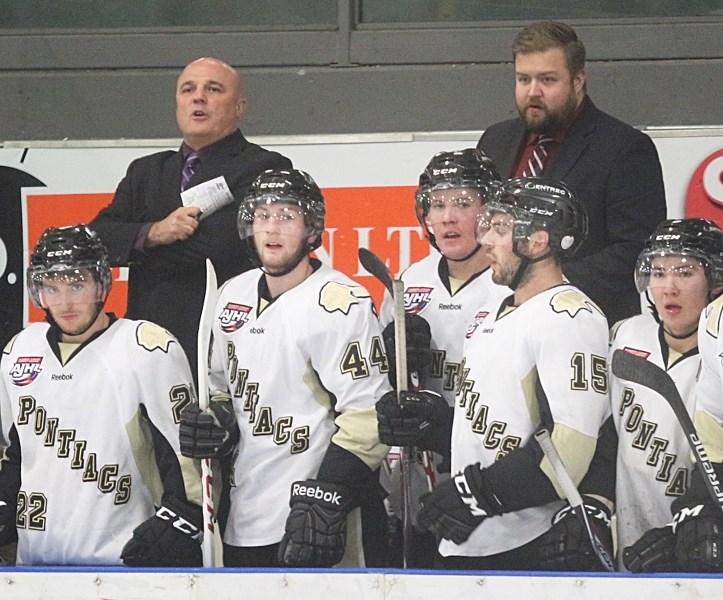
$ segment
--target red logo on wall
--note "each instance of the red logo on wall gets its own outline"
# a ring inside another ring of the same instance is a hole
[[[695,171],[689,183],[686,195],[686,204],[685,209],[686,217],[698,217],[711,219],[723,228],[723,148],[704,159]]]

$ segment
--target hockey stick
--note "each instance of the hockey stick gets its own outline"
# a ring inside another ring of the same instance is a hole
[[[217,280],[215,271],[210,259],[206,259],[206,286],[204,300],[201,313],[197,341],[197,395],[200,409],[204,410],[208,408],[209,402],[209,383],[208,372],[212,329],[217,293]],[[202,479],[203,526],[202,554],[204,567],[215,567],[215,537],[213,495],[213,479],[211,459],[201,459]]]
[[[406,328],[404,302],[404,283],[398,279],[394,279],[386,266],[374,253],[365,248],[360,248],[358,253],[360,262],[365,269],[382,283],[392,295],[394,306],[395,349],[396,357],[396,386],[398,397],[400,393],[407,390]],[[411,554],[411,536],[412,532],[411,509],[411,462],[410,457],[412,449],[408,447],[400,447],[400,465],[402,488],[403,513],[402,517],[403,537],[403,558],[405,569]]]
[[[668,373],[662,368],[648,360],[621,349],[614,351],[612,362],[612,371],[615,376],[643,386],[661,395],[671,407],[687,439],[689,445],[695,457],[697,467],[702,475],[708,491],[715,503],[723,512],[723,489],[704,447],[698,435],[693,422],[674,382]]]
[[[567,500],[574,512],[579,518],[588,536],[596,556],[601,565],[609,572],[615,572],[615,563],[595,533],[590,525],[582,497],[565,467],[551,439],[549,430],[542,428],[534,434],[536,439],[554,470],[558,481]]]

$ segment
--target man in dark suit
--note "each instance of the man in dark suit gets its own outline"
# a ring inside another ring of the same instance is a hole
[[[585,49],[571,26],[556,22],[537,22],[518,33],[512,47],[515,69],[515,100],[520,117],[495,124],[484,131],[477,146],[495,162],[502,177],[545,175],[564,181],[584,204],[588,213],[590,229],[587,239],[574,258],[563,265],[565,276],[594,300],[606,314],[610,324],[640,312],[640,299],[634,284],[634,265],[645,241],[658,223],[667,216],[661,167],[655,146],[647,135],[599,110],[586,94]],[[542,139],[543,150],[537,147]]]
[[[205,259],[210,258],[216,270],[219,284],[251,267],[246,246],[242,244],[237,229],[237,210],[246,189],[260,173],[268,169],[291,168],[291,163],[286,157],[246,141],[238,127],[246,105],[242,80],[238,72],[222,61],[212,58],[201,58],[188,64],[178,79],[176,88],[177,122],[184,141],[178,151],[164,151],[140,158],[131,163],[110,204],[101,211],[89,226],[97,231],[108,250],[113,266],[130,266],[127,318],[150,320],[166,328],[178,338],[192,366],[196,364],[197,333],[205,288]],[[189,167],[185,167],[185,188],[223,176],[234,199],[231,203],[202,219],[198,206],[184,206],[180,194],[185,162],[200,159],[190,177]]]

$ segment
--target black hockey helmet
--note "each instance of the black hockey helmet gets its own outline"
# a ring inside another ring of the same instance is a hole
[[[256,208],[260,205],[278,202],[296,206],[301,209],[307,229],[307,236],[316,238],[309,244],[309,253],[320,246],[324,229],[325,203],[321,191],[311,176],[306,172],[299,170],[267,170],[258,176],[248,189],[241,203],[237,221],[239,233],[242,240],[248,240],[253,257],[257,255],[253,242],[253,224]]]
[[[488,228],[490,215],[499,212],[509,214],[514,218],[513,233],[513,241],[518,242],[526,240],[533,231],[544,230],[549,233],[549,244],[551,251],[559,257],[566,258],[573,256],[586,238],[588,230],[588,223],[586,210],[573,193],[563,182],[547,177],[516,177],[508,180],[499,187],[493,199],[489,200],[486,206],[487,211],[478,218],[478,236]]]
[[[469,148],[461,150],[440,152],[434,155],[419,178],[419,183],[415,198],[416,213],[417,218],[432,246],[438,249],[434,235],[429,230],[426,219],[429,213],[432,191],[454,188],[461,189],[472,189],[478,191],[484,203],[490,198],[494,185],[499,183],[501,179],[496,167],[490,158],[477,148]]]
[[[81,270],[90,271],[95,280],[100,283],[97,301],[102,304],[110,290],[112,280],[108,253],[97,234],[85,225],[80,225],[57,228],[53,227],[47,229],[41,236],[32,254],[27,272],[27,284],[30,297],[36,306],[44,309],[41,294],[44,277],[51,276],[74,278],[80,275]]]
[[[661,222],[650,236],[638,258],[635,270],[636,287],[641,294],[649,288],[653,258],[671,256],[697,260],[703,266],[710,289],[723,285],[723,231],[711,220],[700,218],[672,219]]]

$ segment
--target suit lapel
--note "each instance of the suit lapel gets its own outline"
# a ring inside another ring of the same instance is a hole
[[[510,137],[514,142],[506,145],[506,154],[502,156],[497,166],[500,174],[509,178],[513,175],[512,171],[514,167],[517,156],[527,132],[526,128],[522,119],[518,119],[513,125],[510,132]]]
[[[587,148],[590,142],[588,137],[595,131],[595,115],[597,109],[588,98],[589,104],[582,113],[572,129],[567,139],[563,144],[560,153],[555,161],[549,168],[544,170],[542,174],[558,178],[564,181],[567,175]]]

